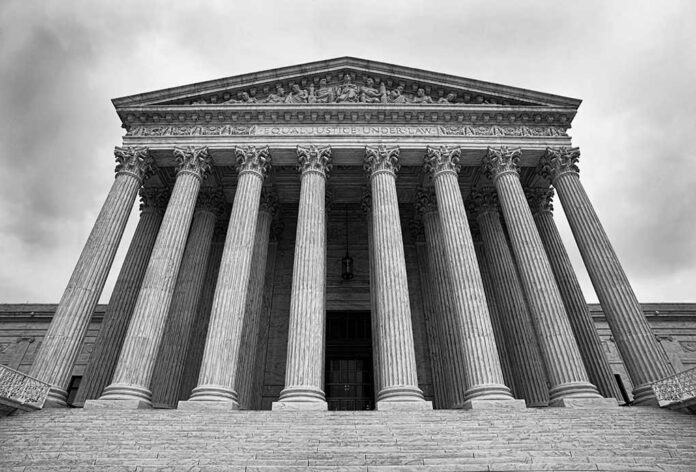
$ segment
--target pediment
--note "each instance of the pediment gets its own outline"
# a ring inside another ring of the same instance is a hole
[[[580,100],[482,81],[360,59],[345,57],[331,60],[310,63],[230,77],[120,98],[113,101],[117,109],[144,107],[183,107],[210,108],[227,107],[241,109],[251,107],[310,107],[372,107],[381,106],[414,107],[429,106],[438,107],[479,106],[489,108],[549,107],[576,110]]]

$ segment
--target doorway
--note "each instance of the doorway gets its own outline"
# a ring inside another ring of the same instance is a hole
[[[337,411],[354,410],[374,410],[374,394],[371,327],[370,312],[360,311],[327,311],[325,389],[329,410]]]

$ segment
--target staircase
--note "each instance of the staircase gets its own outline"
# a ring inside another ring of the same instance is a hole
[[[585,470],[696,471],[696,417],[672,411],[643,406],[598,410],[553,408],[500,411],[467,411],[445,410],[410,412],[197,412],[178,410],[112,410],[48,409],[0,418],[0,471],[166,471],[273,471],[318,470],[351,472],[424,471]]]

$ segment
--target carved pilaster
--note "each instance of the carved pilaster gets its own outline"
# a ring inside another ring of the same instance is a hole
[[[263,180],[264,179],[271,164],[271,158],[270,151],[268,146],[259,147],[253,146],[245,146],[243,147],[236,147],[235,151],[237,170],[240,176],[246,173],[254,174]]]
[[[428,147],[424,159],[424,164],[426,172],[430,173],[435,180],[442,172],[448,172],[458,174],[461,166],[460,163],[461,148],[457,147],[451,147],[441,146],[437,148]]]
[[[400,150],[398,146],[389,147],[382,145],[376,146],[366,146],[363,168],[370,178],[374,177],[376,174],[384,172],[396,175],[400,167],[399,161],[399,156]]]
[[[211,169],[212,161],[208,153],[208,147],[203,147],[188,146],[184,147],[175,147],[173,151],[174,156],[177,163],[177,175],[181,173],[188,173],[195,176],[201,181],[205,180]]]
[[[298,167],[298,171],[302,174],[313,172],[323,176],[327,178],[332,166],[330,159],[331,155],[331,146],[317,146],[313,145],[307,146],[301,146],[297,145]]]
[[[486,155],[483,160],[483,170],[485,174],[490,180],[494,182],[502,175],[510,173],[519,174],[519,159],[521,155],[521,148],[515,148],[511,149],[505,146],[498,148],[489,148]]]
[[[153,171],[154,161],[149,154],[149,148],[143,147],[127,146],[129,147],[115,147],[114,154],[117,163],[115,169],[116,174],[129,174],[141,181],[145,181],[151,176]]]

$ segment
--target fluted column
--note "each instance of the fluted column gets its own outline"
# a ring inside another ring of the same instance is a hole
[[[378,322],[377,326],[380,358],[379,375],[381,387],[377,395],[377,409],[404,408],[432,408],[431,402],[425,402],[418,385],[404,251],[395,181],[398,168],[399,147],[367,146],[364,161],[364,167],[369,176],[371,185],[374,268]]]
[[[451,300],[454,316],[450,323],[452,340],[461,349],[458,353],[464,376],[464,391],[463,402],[452,406],[467,408],[493,406],[513,402],[521,406],[512,396],[509,388],[505,385],[481,278],[478,268],[474,248],[458,180],[460,148],[434,148],[428,147],[424,160],[426,170],[432,176],[441,221],[443,240],[448,261],[452,289]]]
[[[113,401],[112,406],[141,408],[151,406],[151,395],[150,384],[177,278],[201,182],[209,174],[211,161],[206,148],[174,148],[174,155],[178,164],[176,181],[151,256],[114,375],[112,382],[104,391],[99,401]],[[89,400],[84,406],[89,406]]]
[[[527,195],[531,210],[543,244],[545,248],[575,336],[585,366],[590,380],[604,397],[613,397],[623,403],[622,396],[614,377],[581,288],[553,217],[553,209],[552,200],[554,192],[549,188],[527,189]]]
[[[461,335],[460,325],[457,321],[457,313],[452,294],[455,288],[452,282],[440,217],[438,210],[434,191],[422,189],[416,195],[415,205],[423,223],[430,267],[430,274],[436,300],[437,314],[434,321],[437,323],[440,336],[440,346],[443,352],[443,369],[447,376],[447,395],[449,408],[459,408],[464,404],[466,391],[466,363],[464,351],[464,341]]]
[[[504,147],[499,149],[489,149],[484,159],[484,172],[495,185],[506,222],[521,281],[525,292],[550,385],[549,396],[549,406],[579,406],[583,404],[599,405],[602,399],[595,386],[589,382],[558,288],[520,183],[518,163],[521,150],[510,150]]]
[[[578,148],[548,149],[542,163],[542,173],[549,177],[557,192],[591,280],[633,385],[634,404],[657,405],[650,383],[675,373],[673,367],[663,358],[660,348],[644,315],[616,254],[605,232],[579,179],[578,161],[580,153]]]
[[[366,188],[363,192],[361,200],[361,206],[366,219],[368,244],[368,260],[369,266],[370,288],[371,324],[372,355],[373,359],[373,371],[374,391],[378,393],[381,389],[380,368],[381,359],[379,349],[379,321],[380,317],[377,312],[378,308],[377,299],[377,287],[375,275],[373,228],[372,215],[372,198],[370,190]]]
[[[150,175],[152,162],[146,147],[116,147],[115,154],[117,163],[115,179],[80,256],[31,368],[30,375],[51,384],[51,388],[45,406],[66,407],[67,389],[70,381],[73,365],[80,351],[84,337],[102,291],[138,191],[143,181]]]
[[[327,406],[323,389],[324,363],[326,264],[326,180],[330,167],[331,147],[298,146],[297,150],[301,183],[296,235],[290,308],[285,384],[278,401],[273,404],[273,410],[294,409],[309,409],[326,410]]]
[[[266,265],[269,243],[271,223],[277,207],[277,198],[272,192],[263,192],[258,215],[252,260],[252,264],[245,312],[244,325],[242,335],[242,345],[240,353],[237,381],[237,389],[240,406],[245,409],[251,409],[253,384],[255,361],[259,331],[259,324],[265,286]]]
[[[492,190],[472,193],[470,202],[478,222],[488,264],[492,277],[495,297],[501,312],[501,323],[505,332],[508,348],[511,353],[518,394],[526,400],[528,406],[533,407],[548,406],[549,397],[545,367],[542,361],[530,313],[526,302],[523,288],[501,224],[496,195]]]
[[[431,263],[426,240],[423,223],[420,218],[414,218],[411,222],[411,229],[415,242],[418,261],[419,277],[423,302],[432,377],[434,395],[433,402],[435,408],[445,408],[449,405],[448,394],[448,376],[443,365],[442,344],[440,340],[442,336],[439,318],[440,309],[436,289],[436,282],[433,276],[434,270]]]
[[[197,408],[211,403],[220,407],[234,409],[238,408],[238,395],[235,390],[243,321],[247,297],[257,220],[263,181],[270,166],[271,158],[268,147],[257,148],[253,146],[235,149],[239,176],[226,237],[221,264],[217,281],[204,353],[199,375],[198,385],[193,391],[189,402],[179,402],[179,408]]]
[[[82,406],[86,400],[98,398],[111,381],[141,286],[150,257],[160,226],[169,196],[169,192],[161,188],[144,188],[140,190],[141,202],[141,215],[107,307],[101,327],[94,343],[94,349],[91,355],[73,405]]]
[[[160,408],[175,408],[179,399],[179,393],[189,344],[181,341],[189,339],[201,295],[217,217],[221,214],[224,207],[224,196],[221,190],[207,188],[199,192],[197,203],[169,311],[166,320],[166,326],[160,346],[151,383],[152,401],[154,406]]]

